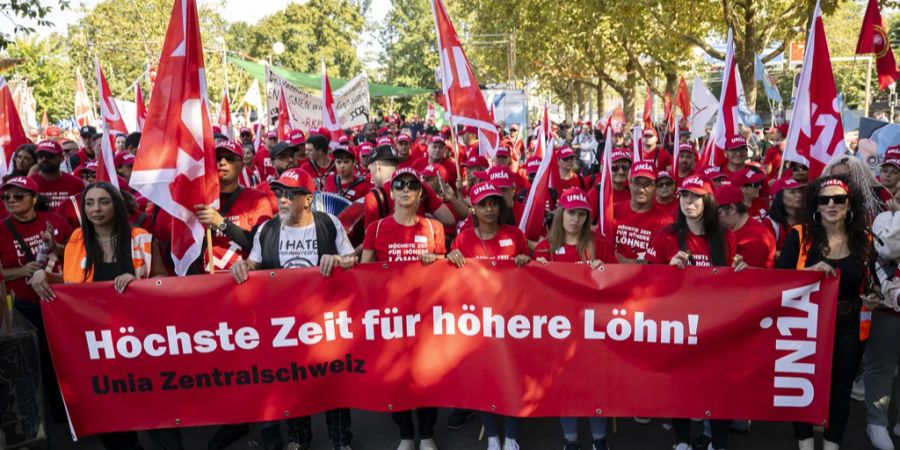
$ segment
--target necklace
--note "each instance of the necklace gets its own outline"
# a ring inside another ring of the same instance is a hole
[[[476,228],[475,231],[476,236],[479,238],[483,251],[485,257],[487,258],[491,258],[491,256],[488,252],[485,241],[480,230]],[[496,233],[495,236],[493,237],[496,237]]]

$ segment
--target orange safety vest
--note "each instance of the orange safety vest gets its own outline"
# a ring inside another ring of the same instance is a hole
[[[85,279],[86,253],[84,243],[83,230],[79,227],[72,234],[65,248],[63,271],[64,283],[75,283],[92,282],[93,274],[91,270]],[[131,229],[132,261],[135,271],[135,277],[139,279],[149,278],[152,265],[152,235],[146,230],[135,227]]]
[[[804,240],[804,232],[803,225],[799,224],[791,227],[798,232],[800,248],[796,268],[798,270],[802,270],[804,269],[811,243]],[[871,331],[872,311],[863,305],[860,312],[860,330],[859,335],[860,341],[864,341],[868,340]]]

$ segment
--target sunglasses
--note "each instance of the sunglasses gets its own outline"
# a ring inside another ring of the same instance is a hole
[[[576,156],[568,156],[570,157],[562,158],[563,161],[574,161],[575,157]]]
[[[832,200],[835,205],[842,205],[848,202],[848,194],[839,194],[841,195],[823,196],[818,196],[818,205],[825,206],[829,205]]]
[[[810,170],[805,166],[800,164],[793,164],[789,167],[793,171],[806,171]]]
[[[657,184],[657,186],[660,188],[670,188],[675,186],[675,183],[673,182],[662,182]]]
[[[300,190],[289,190],[277,188],[272,190],[276,198],[286,198],[289,200],[293,200],[297,198],[302,196],[309,195],[309,192],[304,189]]]
[[[8,202],[12,200],[18,201],[22,201],[28,194],[21,192],[18,192],[14,193],[4,193],[1,198],[4,202]]]
[[[392,182],[392,189],[394,190],[401,191],[407,188],[411,191],[420,191],[422,188],[420,181],[415,179],[409,179],[405,180],[401,179],[397,179]]]
[[[243,159],[239,156],[229,153],[227,154],[221,154],[218,156],[218,160],[224,159],[229,162],[232,163],[242,160]]]
[[[653,188],[656,184],[652,182],[650,182],[641,183],[633,181],[629,184],[636,190],[641,190]]]
[[[36,152],[36,157],[38,160],[45,159],[51,159],[57,156],[53,153],[45,152],[38,152],[37,154]]]
[[[614,172],[627,172],[631,169],[629,165],[612,165],[611,167],[611,171]]]

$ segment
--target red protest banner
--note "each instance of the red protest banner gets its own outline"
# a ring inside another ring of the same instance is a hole
[[[228,274],[136,281],[120,296],[110,283],[59,286],[56,301],[42,304],[54,362],[75,433],[81,435],[126,430],[284,419],[341,407],[394,412],[420,406],[462,407],[520,416],[614,416],[736,418],[823,423],[827,416],[837,281],[820,272],[712,269],[609,265],[602,271],[566,264],[520,268],[504,263],[493,265],[471,262],[459,270],[441,261],[427,268],[417,263],[368,264],[324,278],[314,269],[254,272],[246,283],[237,286]]]

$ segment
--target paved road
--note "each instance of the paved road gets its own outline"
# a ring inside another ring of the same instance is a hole
[[[618,432],[609,437],[611,449],[650,450],[672,449],[673,434],[662,427],[663,421],[655,420],[648,425],[638,425],[631,419],[618,419]],[[354,411],[353,419],[354,443],[353,448],[357,450],[395,450],[398,441],[394,425],[388,414]],[[776,450],[792,450],[797,448],[794,441],[790,424],[754,422],[749,434],[731,433],[729,450],[757,449]],[[524,450],[543,450],[562,449],[562,435],[557,421],[552,419],[528,419],[521,424],[519,441]],[[475,417],[460,430],[450,431],[446,427],[447,410],[441,410],[436,431],[436,441],[442,450],[486,450],[486,442],[479,441],[480,422]],[[862,403],[853,402],[851,418],[843,448],[850,450],[872,449],[865,434],[865,412]],[[86,439],[76,444],[69,441],[67,428],[58,425],[52,428],[52,450],[102,450],[95,439]],[[205,444],[216,428],[204,427],[185,431],[186,446],[187,450],[205,450]],[[314,418],[314,450],[331,450],[327,441],[324,419],[321,415]],[[253,430],[249,436],[231,446],[230,450],[260,450],[257,431]],[[582,448],[590,450],[589,430],[585,421],[581,424]],[[900,438],[895,437],[895,443],[900,449]],[[700,429],[698,424],[694,432],[699,433]]]

